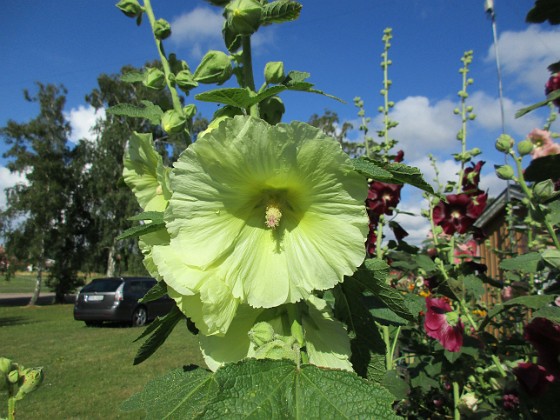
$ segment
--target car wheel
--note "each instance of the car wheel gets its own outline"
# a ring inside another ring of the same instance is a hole
[[[132,326],[135,327],[140,327],[145,325],[147,320],[147,313],[146,308],[142,306],[138,306],[134,311],[132,315]]]
[[[102,325],[102,321],[84,321],[87,327],[98,327]]]

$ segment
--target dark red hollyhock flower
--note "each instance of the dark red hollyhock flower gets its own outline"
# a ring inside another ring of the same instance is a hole
[[[370,222],[369,227],[369,231],[366,242],[366,249],[369,257],[375,255],[376,248],[377,234],[377,224],[371,224]]]
[[[538,363],[548,370],[548,372],[554,376],[556,380],[560,380],[560,325],[554,323],[548,319],[539,317],[532,320],[525,328],[524,336],[534,347],[538,353]]]
[[[535,397],[543,395],[546,391],[550,383],[554,382],[554,376],[548,373],[544,367],[530,362],[521,362],[512,370],[522,388],[529,396]]]
[[[450,235],[456,232],[460,234],[465,233],[472,225],[482,213],[486,206],[487,198],[487,194],[478,190],[478,195],[474,196],[465,193],[457,194],[450,194],[446,196],[447,202],[440,201],[435,207],[433,211],[433,219],[435,223],[443,228],[444,233]]]
[[[553,73],[545,85],[545,94],[547,95],[556,90],[560,90],[560,73]],[[560,108],[560,99],[557,99],[552,102],[556,105],[556,106]]]
[[[457,313],[452,311],[451,307],[446,298],[434,298],[426,297],[426,307],[427,309],[424,321],[424,328],[428,336],[439,341],[442,346],[447,350],[453,352],[459,352],[463,344],[463,338],[464,326]]]
[[[504,410],[509,411],[513,410],[519,407],[519,397],[515,391],[509,391],[503,395],[502,402]]]
[[[479,161],[471,167],[466,168],[463,175],[462,182],[462,188],[464,192],[478,191],[478,184],[479,186],[481,168],[486,163],[483,161]]]
[[[366,206],[368,210],[378,215],[386,214],[390,215],[394,214],[392,208],[396,207],[400,200],[400,192],[403,185],[385,183],[377,181],[372,181],[369,186],[368,196],[366,200]]]
[[[399,150],[393,160],[398,163],[402,162],[404,158],[404,152],[403,150]]]

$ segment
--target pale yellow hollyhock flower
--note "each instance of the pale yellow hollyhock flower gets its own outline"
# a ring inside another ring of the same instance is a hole
[[[181,155],[172,172],[171,183],[173,192],[166,215],[167,227],[171,237],[170,245],[153,253],[157,267],[164,263],[174,266],[164,278],[171,287],[196,293],[209,278],[218,278],[230,289],[234,298],[253,307],[269,308],[307,298],[313,290],[326,290],[342,281],[345,275],[351,275],[364,259],[364,242],[369,228],[363,201],[367,193],[367,182],[354,171],[351,162],[335,140],[308,124],[297,122],[272,126],[261,120],[250,117],[239,116],[223,122],[215,129],[201,137]]]

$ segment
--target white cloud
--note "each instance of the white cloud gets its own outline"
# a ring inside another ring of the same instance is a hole
[[[5,209],[6,205],[6,196],[5,191],[6,189],[14,186],[19,183],[27,184],[27,180],[25,174],[13,173],[7,168],[3,166],[0,166],[0,209]]]
[[[200,57],[206,49],[213,48],[224,45],[221,41],[221,32],[224,19],[221,13],[208,8],[198,7],[190,12],[181,15],[172,20],[171,25],[172,30],[171,41],[180,46],[186,46],[190,47],[192,56]]]
[[[456,134],[460,127],[459,119],[453,116],[454,103],[448,100],[441,100],[431,104],[428,98],[421,96],[411,96],[395,104],[390,116],[394,121],[398,122],[398,126],[390,131],[392,137],[398,140],[398,148],[404,150],[407,160],[414,160],[426,155],[429,151],[438,150],[439,152],[449,150],[456,146]],[[379,127],[381,123],[381,117],[376,117],[375,126]]]
[[[544,95],[544,85],[549,76],[547,66],[557,61],[560,54],[560,31],[556,29],[547,30],[533,24],[523,31],[506,31],[499,36],[498,45],[501,64],[504,74],[513,76],[516,82],[526,88],[530,89],[532,95]],[[491,46],[485,59],[487,61],[495,61],[495,48]]]
[[[477,91],[469,97],[469,104],[473,106],[476,117],[474,124],[486,130],[501,131],[501,115],[499,99],[492,97],[481,91]],[[519,110],[529,105],[524,103],[512,100],[505,97],[503,101],[506,133],[518,138],[523,138],[534,128],[543,126],[544,120],[535,113],[526,114],[523,118],[515,118],[515,113]]]
[[[87,108],[81,105],[77,108],[73,108],[68,112],[64,114],[66,120],[70,123],[72,131],[71,132],[70,139],[73,143],[77,143],[81,140],[84,139],[88,141],[92,141],[95,139],[95,135],[92,130],[99,119],[105,119],[105,109],[99,109],[97,110],[89,104]]]

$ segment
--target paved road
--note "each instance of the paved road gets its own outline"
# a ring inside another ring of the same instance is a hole
[[[5,306],[26,306],[29,302],[31,298],[32,294],[30,293],[0,293],[0,307]],[[42,292],[39,297],[37,303],[39,305],[49,305],[54,303],[55,294],[51,292]],[[72,303],[74,299],[74,295],[66,295],[66,303]]]

